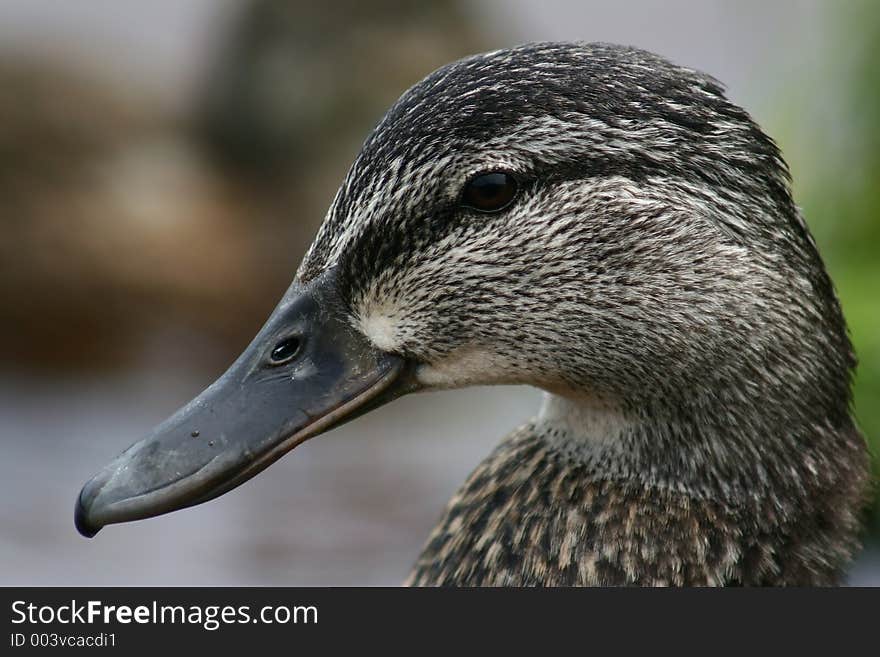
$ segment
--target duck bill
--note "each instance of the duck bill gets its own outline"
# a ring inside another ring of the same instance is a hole
[[[248,348],[215,383],[115,459],[84,485],[77,501],[74,521],[80,533],[91,538],[105,525],[152,517],[208,501],[245,482],[305,440],[407,392],[404,361],[400,357],[376,350],[346,319],[330,276],[326,275],[305,286],[292,286]]]

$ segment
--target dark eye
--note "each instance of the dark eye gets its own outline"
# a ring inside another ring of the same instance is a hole
[[[286,363],[296,356],[300,350],[301,342],[299,338],[295,337],[290,337],[278,343],[272,351],[270,357],[272,364],[276,365]]]
[[[462,205],[479,211],[489,213],[498,212],[508,207],[514,199],[518,189],[518,183],[512,175],[502,172],[493,172],[491,173],[481,174],[473,178],[465,185],[461,200]]]

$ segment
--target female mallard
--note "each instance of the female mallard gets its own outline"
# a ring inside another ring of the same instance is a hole
[[[444,67],[411,89],[394,105],[363,146],[287,293],[250,346],[218,381],[87,483],[77,502],[76,523],[90,537],[106,524],[148,517],[206,501],[238,486],[304,440],[408,392],[482,384],[532,384],[547,392],[539,416],[503,440],[454,497],[408,579],[413,585],[826,584],[836,583],[857,545],[858,513],[868,477],[866,448],[850,414],[850,380],[855,361],[835,291],[790,192],[789,173],[777,148],[741,108],[726,100],[717,81],[640,50],[600,44],[537,44],[475,56]]]

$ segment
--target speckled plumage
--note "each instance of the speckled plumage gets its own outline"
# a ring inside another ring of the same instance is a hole
[[[585,586],[630,585],[651,586],[832,585],[839,581],[841,565],[857,546],[854,535],[859,523],[851,502],[860,495],[858,478],[837,490],[812,489],[802,503],[814,506],[811,513],[802,515],[781,499],[756,496],[736,505],[718,498],[612,478],[555,448],[545,429],[528,424],[510,436],[476,470],[451,501],[408,579],[407,585],[532,586]]]
[[[523,382],[548,391],[544,412],[509,439],[478,469],[452,503],[419,559],[411,584],[826,584],[836,582],[855,549],[859,510],[868,480],[866,447],[850,415],[850,383],[855,361],[835,291],[790,192],[788,170],[776,146],[712,78],[635,49],[601,44],[536,44],[476,56],[444,67],[405,93],[364,144],[297,275],[303,282],[332,267],[350,320],[379,348],[408,358],[423,388]],[[506,170],[521,182],[513,206],[498,214],[480,214],[459,206],[460,189],[477,172]]]

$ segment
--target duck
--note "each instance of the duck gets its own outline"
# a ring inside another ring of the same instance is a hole
[[[792,193],[790,173],[777,145],[712,77],[637,48],[599,43],[534,43],[472,56],[440,68],[404,93],[365,140],[286,292],[250,345],[218,380],[89,480],[76,498],[75,524],[85,537],[110,524],[142,519],[208,501],[241,484],[308,439],[409,393],[482,385],[528,384],[543,390],[543,404],[532,419],[503,439],[450,500],[405,583],[416,586],[802,586],[839,584],[858,548],[861,513],[870,483],[867,448],[852,414],[851,381],[856,361],[837,294]]]

